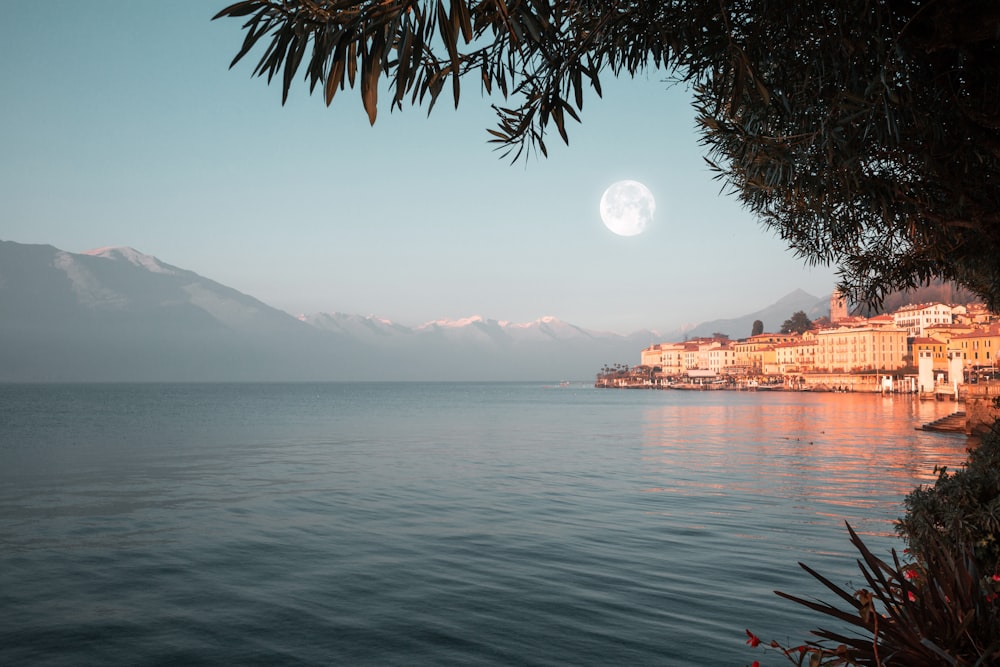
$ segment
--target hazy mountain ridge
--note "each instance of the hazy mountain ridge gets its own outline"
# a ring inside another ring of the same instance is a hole
[[[603,364],[618,360],[630,362],[657,336],[646,330],[625,336],[613,333],[593,332],[549,316],[527,323],[515,323],[476,316],[454,320],[434,320],[412,328],[377,317],[334,313],[321,313],[299,318],[317,327],[350,337],[355,343],[365,346],[366,356],[377,357],[394,368],[394,379],[435,379],[440,377],[466,379],[587,379]]]
[[[670,332],[664,340],[673,342],[720,333],[726,334],[733,339],[745,338],[751,335],[754,320],[762,320],[765,332],[778,332],[784,322],[796,312],[803,310],[811,320],[830,315],[830,295],[820,298],[812,295],[800,289],[796,289],[776,302],[760,310],[734,318],[712,320],[689,328]]]
[[[970,291],[954,282],[934,279],[917,288],[898,291],[886,295],[879,309],[863,307],[854,308],[852,312],[868,317],[883,313],[891,313],[906,305],[926,303],[965,304],[983,301]]]
[[[371,315],[364,316],[335,312],[299,316],[300,320],[324,330],[359,337],[370,335],[382,337],[389,336],[426,336],[435,335],[457,340],[485,337],[492,340],[507,339],[511,342],[542,341],[566,341],[572,339],[597,340],[601,338],[620,337],[619,334],[591,331],[562,321],[552,316],[546,316],[528,323],[518,323],[487,318],[477,315],[456,320],[446,319],[429,321],[413,328]],[[643,335],[650,333],[644,331],[639,333]]]
[[[72,254],[51,246],[0,242],[0,381],[166,381],[523,380],[589,379],[604,363],[636,363],[644,346],[673,338],[644,330],[627,335],[590,330],[549,316],[522,324],[476,316],[453,320],[434,320],[412,328],[373,316],[327,313],[295,317],[231,288],[131,248],[110,247]],[[748,335],[753,318],[777,308],[782,322],[812,296],[795,292],[767,309],[741,318],[708,322],[685,333],[724,331],[735,337]]]
[[[0,380],[49,381],[252,380],[279,375],[299,363],[300,351],[334,353],[324,348],[329,339],[292,317],[253,298],[191,272],[171,266],[131,249],[103,249],[75,255],[50,246],[0,242]]]

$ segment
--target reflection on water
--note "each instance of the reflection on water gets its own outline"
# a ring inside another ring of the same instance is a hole
[[[864,395],[703,392],[619,392],[582,388],[546,390],[530,385],[247,385],[0,387],[0,610],[0,664],[97,664],[594,665],[736,665],[751,662],[743,628],[780,639],[804,637],[816,620],[772,593],[777,589],[809,597],[825,595],[794,563],[807,562],[839,584],[858,576],[842,526],[845,519],[885,547],[902,497],[918,482],[931,480],[934,466],[963,460],[965,438],[915,431],[914,427],[954,411],[954,405]]]
[[[965,459],[966,437],[915,430],[920,425],[956,411],[953,403],[918,402],[908,398],[850,394],[736,394],[729,392],[689,392],[648,407],[642,415],[642,456],[649,483],[644,489],[661,528],[698,548],[689,552],[676,551],[669,565],[675,573],[712,602],[710,615],[733,624],[721,634],[734,636],[733,656],[739,655],[735,640],[741,628],[750,626],[763,637],[800,642],[818,624],[836,628],[836,624],[779,599],[772,592],[780,590],[808,598],[830,600],[830,592],[794,565],[802,561],[850,591],[862,586],[844,523],[849,522],[878,556],[903,546],[892,524],[903,512],[902,498],[919,484],[934,480],[934,466],[958,464]],[[724,664],[743,664],[760,655],[743,654],[745,659]],[[726,618],[726,607],[731,607],[737,620]]]
[[[900,514],[900,500],[918,484],[934,481],[934,466],[962,460],[967,444],[965,437],[919,431],[916,427],[956,411],[955,403],[914,400],[910,397],[851,394],[813,394],[786,393],[763,396],[752,394],[731,394],[715,402],[681,400],[647,409],[643,415],[645,464],[669,483],[647,490],[676,496],[716,498],[722,513],[735,498],[790,499],[804,514],[788,518],[785,507],[772,520],[849,522],[862,526],[862,531],[883,536],[892,534],[891,520]],[[755,518],[766,518],[766,507]]]

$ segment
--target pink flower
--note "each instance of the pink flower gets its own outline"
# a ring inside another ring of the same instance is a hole
[[[1000,574],[994,573],[992,576],[992,580],[995,582],[1000,582]]]

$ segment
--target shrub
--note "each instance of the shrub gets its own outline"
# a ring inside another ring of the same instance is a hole
[[[949,551],[971,547],[972,555],[982,571],[993,572],[1000,570],[1000,435],[995,428],[986,434],[978,447],[970,450],[965,467],[949,474],[946,468],[937,469],[938,479],[932,487],[919,487],[905,498],[906,515],[898,521],[897,531],[907,543],[913,556],[922,561],[930,543],[941,542]]]
[[[799,565],[840,599],[837,604],[802,598],[780,592],[776,594],[838,621],[849,630],[813,630],[819,640],[788,648],[774,641],[764,647],[778,651],[795,665],[824,666],[856,665],[885,667],[980,666],[1000,664],[1000,471],[1000,434],[995,426],[978,448],[970,450],[965,468],[950,474],[942,467],[934,486],[914,490],[905,498],[906,515],[897,523],[897,530],[909,546],[911,560],[904,562],[893,549],[890,563],[875,556],[848,524],[849,538],[860,555],[858,565],[867,587],[850,593],[804,564]],[[761,641],[748,630],[752,647]]]

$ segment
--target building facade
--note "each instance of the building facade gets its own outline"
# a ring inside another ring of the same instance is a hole
[[[952,307],[941,303],[915,304],[901,307],[891,316],[896,326],[907,330],[909,337],[926,337],[926,328],[933,325],[946,324],[952,324],[953,320]]]
[[[907,365],[908,350],[906,329],[896,327],[860,327],[856,328],[840,327],[836,329],[821,330],[815,335],[817,340],[815,370],[822,372],[851,372],[900,369]]]
[[[994,324],[988,327],[953,336],[948,346],[948,350],[961,358],[963,369],[970,370],[997,367],[997,355],[1000,350],[1000,325]]]
[[[930,369],[933,371],[947,372],[948,368],[948,343],[934,338],[926,337],[917,337],[912,339],[911,348],[911,358],[918,360],[926,358],[931,360]]]

